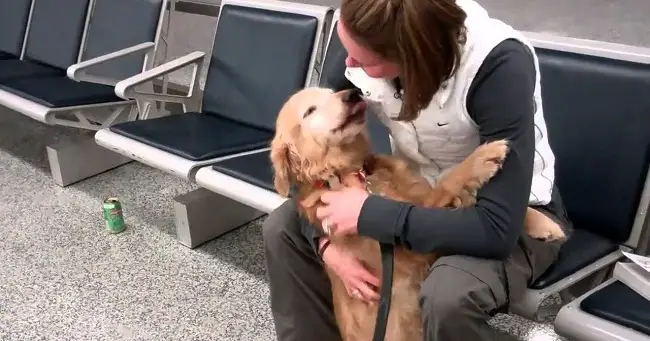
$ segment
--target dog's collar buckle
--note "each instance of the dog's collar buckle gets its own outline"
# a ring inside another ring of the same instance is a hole
[[[370,183],[367,178],[367,174],[364,168],[361,169],[355,172],[356,175],[361,182],[365,183],[367,192],[371,194],[373,193],[370,186]]]
[[[367,177],[366,173],[364,169],[361,169],[355,172],[355,173],[361,182],[363,182],[367,184]]]

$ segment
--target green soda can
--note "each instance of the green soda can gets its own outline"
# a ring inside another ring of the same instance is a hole
[[[124,220],[122,210],[122,206],[118,198],[108,198],[104,200],[102,208],[103,210],[103,215],[106,225],[107,230],[111,233],[119,233],[125,230],[126,226]]]

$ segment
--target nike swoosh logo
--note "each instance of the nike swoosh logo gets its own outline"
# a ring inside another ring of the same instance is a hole
[[[441,127],[445,126],[449,124],[448,122],[446,123],[439,123],[439,122],[436,124],[440,127]]]

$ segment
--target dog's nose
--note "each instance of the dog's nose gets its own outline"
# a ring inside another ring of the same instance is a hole
[[[344,93],[342,98],[343,102],[348,103],[355,103],[360,102],[364,99],[362,99],[362,94],[361,90],[354,88],[356,89],[352,89],[348,90]]]

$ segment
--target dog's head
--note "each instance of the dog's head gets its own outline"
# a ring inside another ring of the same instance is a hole
[[[369,144],[365,128],[367,103],[363,100],[359,90],[347,90],[336,92],[326,88],[311,87],[302,90],[293,95],[283,106],[276,121],[276,133],[271,145],[271,159],[275,172],[274,186],[280,195],[287,196],[291,182],[309,183],[318,180],[324,179],[341,170],[360,166],[369,150]]]

